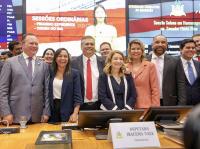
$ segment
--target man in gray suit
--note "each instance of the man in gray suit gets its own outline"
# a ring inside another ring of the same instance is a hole
[[[186,100],[184,82],[184,78],[183,74],[179,74],[177,70],[178,59],[176,59],[176,58],[166,54],[167,47],[168,45],[166,37],[162,35],[158,35],[154,37],[152,45],[153,53],[147,57],[147,59],[155,64],[156,66],[158,77],[160,88],[160,100],[161,106],[174,106],[178,104],[179,105],[185,105]]]
[[[3,66],[3,63],[4,62],[0,61],[0,74],[2,69]]]
[[[103,71],[104,64],[104,60],[100,57],[98,57],[95,53],[95,39],[91,36],[84,36],[81,40],[81,47],[83,54],[77,57],[72,60],[72,67],[80,71],[81,77],[81,88],[82,96],[84,100],[84,104],[83,105],[82,104],[80,109],[83,110],[98,110],[100,106],[100,102],[98,100],[98,80],[99,76]],[[88,75],[88,70],[90,70],[91,74],[92,75]],[[87,84],[91,83],[91,86]],[[87,81],[90,80],[91,78],[91,81]],[[90,86],[91,88],[88,87]],[[89,64],[89,68],[88,66]]]
[[[22,116],[26,118],[29,122],[47,122],[50,115],[50,110],[48,94],[49,76],[49,72],[48,65],[36,57],[36,54],[38,50],[38,40],[36,36],[32,34],[28,34],[23,37],[22,44],[23,53],[17,56],[11,58],[6,61],[3,66],[0,76],[0,114],[4,120],[8,120],[9,124],[15,123],[19,123]]]

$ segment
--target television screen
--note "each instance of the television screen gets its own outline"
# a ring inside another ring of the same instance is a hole
[[[187,38],[191,38],[195,34],[200,33],[200,1],[198,0],[141,0],[127,0],[128,16],[128,29],[129,33],[128,38],[128,42],[135,38],[139,38],[145,43],[146,53],[148,53],[152,50],[151,48],[151,44],[154,36],[161,34],[167,37],[169,45],[168,53],[174,55],[179,55],[179,44],[181,40]]]
[[[22,12],[23,14],[22,7],[22,3],[18,0],[19,1],[9,0],[0,0],[0,21],[1,19],[0,28],[0,52],[7,49],[7,47],[8,43],[14,40],[19,40],[21,39],[22,29]]]
[[[150,107],[146,113],[145,114],[143,118],[143,121],[166,121],[164,120],[171,121],[179,121],[183,119],[188,113],[192,108],[192,106],[163,106],[159,107]]]
[[[108,128],[109,124],[109,122],[113,121],[118,122],[135,122],[140,121],[140,117],[141,117],[144,111],[145,110],[131,110],[127,111],[125,110],[121,110],[111,111],[113,110],[105,111],[97,110],[93,110],[91,111],[81,111],[79,112],[78,121],[78,126],[81,128]]]
[[[87,1],[79,0],[58,0],[54,1],[50,0],[26,0],[26,9],[25,13],[26,17],[24,24],[26,24],[25,33],[35,33],[39,38],[40,44],[39,48],[38,55],[42,55],[42,54],[45,49],[50,47],[56,50],[61,47],[67,48],[72,56],[76,56],[81,54],[80,43],[80,39],[85,35],[89,35],[93,36],[96,40],[96,49],[98,53],[99,47],[101,43],[105,41],[110,42],[113,48],[122,51],[126,51],[126,45],[125,8],[125,0],[85,0]],[[101,5],[102,8],[97,11],[96,6]]]

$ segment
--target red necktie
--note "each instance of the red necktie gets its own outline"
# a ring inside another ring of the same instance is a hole
[[[86,83],[87,81],[86,88],[86,97],[88,100],[92,100],[92,75],[91,68],[90,59],[88,59],[87,62],[87,78]]]
[[[200,56],[197,56],[198,61],[200,62]]]

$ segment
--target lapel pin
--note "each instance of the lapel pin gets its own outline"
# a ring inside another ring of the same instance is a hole
[[[36,63],[39,65],[42,63],[39,61]]]

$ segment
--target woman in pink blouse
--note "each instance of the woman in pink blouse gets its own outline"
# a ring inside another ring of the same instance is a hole
[[[150,62],[145,60],[144,51],[144,47],[143,43],[139,40],[134,40],[129,43],[128,52],[128,56],[127,71],[131,72],[135,84],[137,95],[136,103],[135,108],[148,108],[152,106],[160,106],[160,100],[159,85],[157,75],[156,68],[154,64]]]

